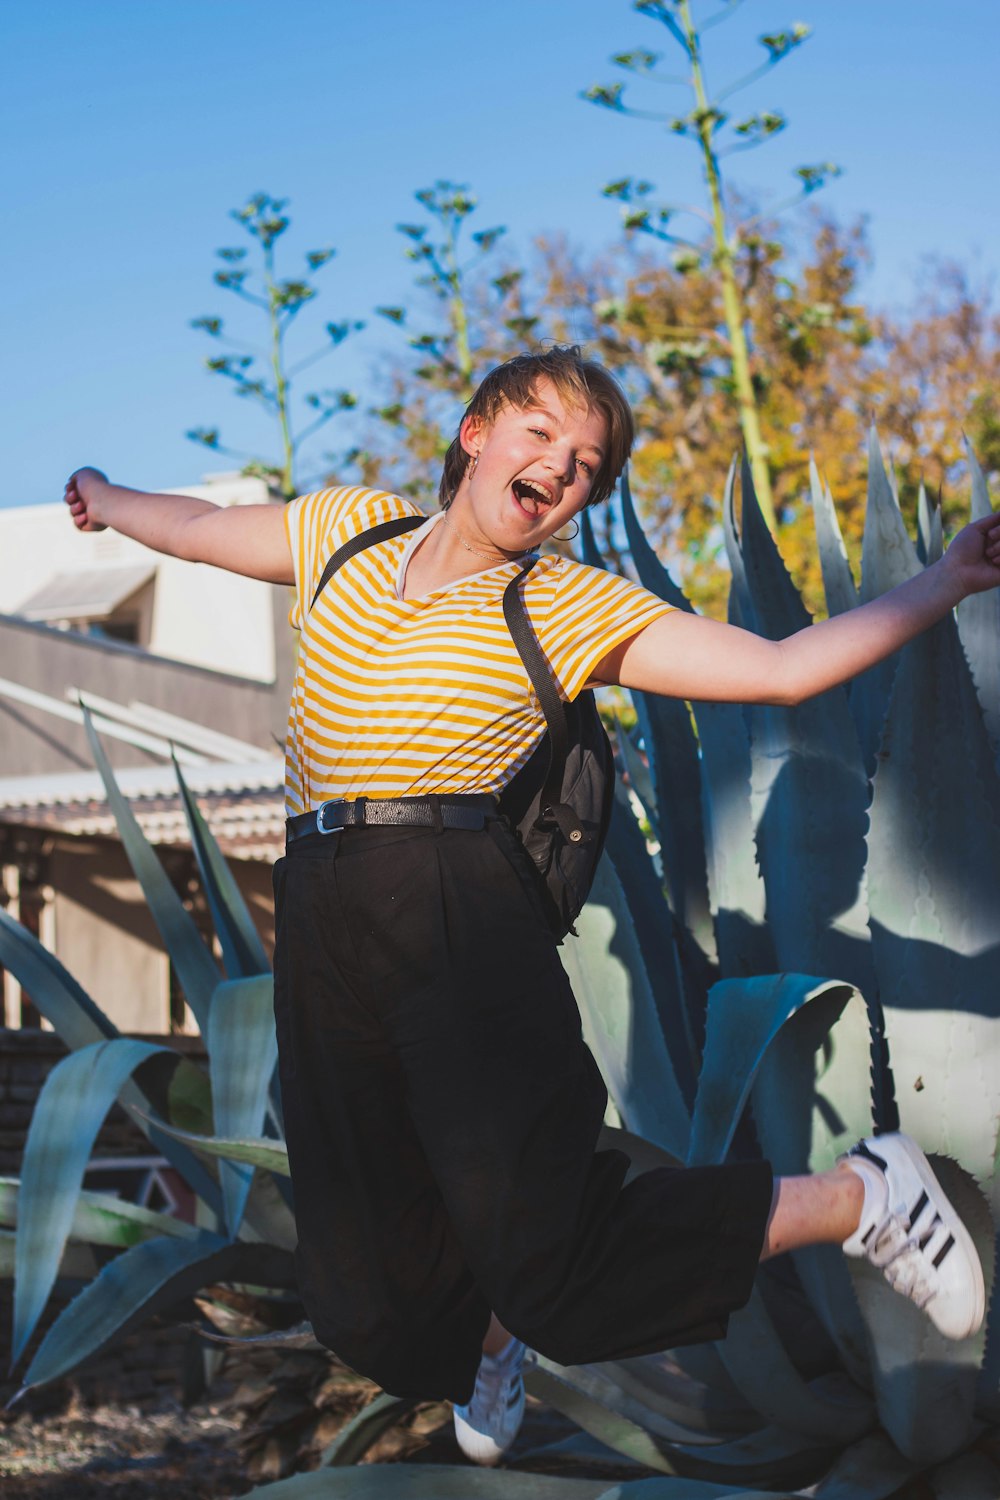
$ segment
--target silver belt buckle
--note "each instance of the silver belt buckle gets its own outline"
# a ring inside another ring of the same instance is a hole
[[[328,806],[333,805],[333,801],[328,801],[321,805],[316,814],[316,831],[321,834],[332,834],[343,830],[346,825],[340,825],[332,827],[328,827],[324,826],[323,817],[324,809]]]

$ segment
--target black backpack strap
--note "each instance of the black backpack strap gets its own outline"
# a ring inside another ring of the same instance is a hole
[[[539,559],[531,556],[505,589],[503,599],[504,616],[513,640],[539,701],[548,728],[550,747],[549,763],[540,799],[542,816],[552,816],[566,838],[575,843],[583,842],[588,838],[573,808],[561,801],[562,784],[569,748],[569,737],[564,704],[555,686],[543,653],[528,619],[519,587]]]
[[[313,597],[310,610],[314,607],[319,596],[334,573],[353,556],[373,545],[414,529],[423,524],[427,519],[424,515],[399,517],[376,525],[356,535],[340,547],[327,563]]]

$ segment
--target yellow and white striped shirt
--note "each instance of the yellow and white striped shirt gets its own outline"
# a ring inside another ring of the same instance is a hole
[[[375,545],[348,560],[328,583],[310,614],[309,605],[328,559],[352,536],[386,520],[421,513],[412,503],[391,494],[357,488],[335,488],[301,497],[287,505],[285,516],[298,596],[288,622],[301,632],[286,744],[286,815],[292,816],[332,799],[499,791],[523,765],[545,731],[544,719],[502,613],[503,591],[522,565],[515,560],[462,578],[421,598],[401,600],[401,581],[410,555],[440,514],[418,529]],[[607,652],[670,610],[660,599],[624,578],[556,556],[543,556],[522,586],[526,611],[563,698],[573,700]]]

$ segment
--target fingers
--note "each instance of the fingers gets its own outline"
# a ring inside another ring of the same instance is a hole
[[[91,532],[106,529],[104,525],[94,520],[91,515],[87,501],[81,491],[78,480],[87,470],[77,470],[70,476],[65,485],[63,497],[71,515],[74,525],[79,532]]]
[[[986,558],[990,561],[1000,565],[1000,511],[984,519],[979,524],[979,528],[984,534],[984,550]]]
[[[87,523],[87,507],[76,486],[75,475],[71,475],[64,489],[64,500],[68,507],[74,522],[78,529],[82,529]]]

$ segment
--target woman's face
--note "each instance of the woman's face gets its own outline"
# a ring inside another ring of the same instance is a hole
[[[464,476],[449,512],[470,541],[477,536],[497,549],[514,554],[533,550],[570,520],[585,505],[607,449],[607,420],[599,410],[566,405],[551,381],[542,377],[534,388],[535,405],[524,409],[506,405],[490,426],[468,418],[460,431],[465,452],[479,457],[473,474]]]

